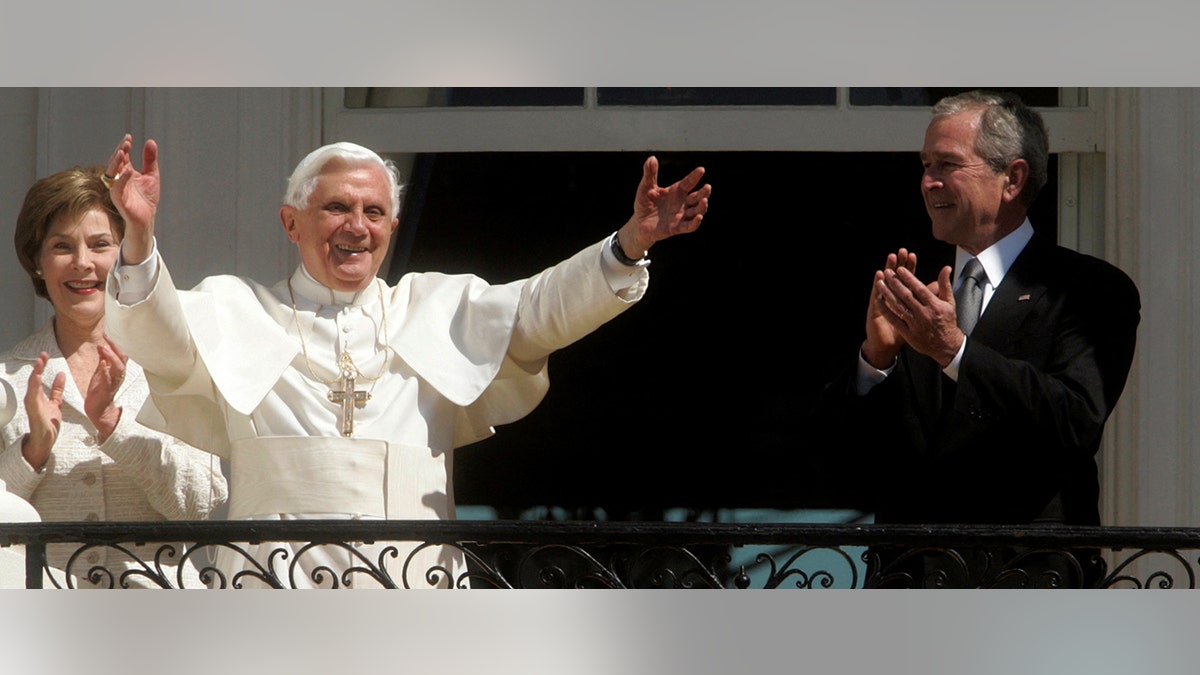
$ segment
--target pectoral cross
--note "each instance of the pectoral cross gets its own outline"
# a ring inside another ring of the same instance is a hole
[[[355,381],[358,371],[347,351],[343,353],[339,359],[340,379],[341,390],[332,390],[328,392],[327,397],[332,403],[340,403],[342,407],[341,416],[342,436],[347,437],[353,436],[354,420],[354,408],[364,406],[371,396],[368,391],[354,389]]]

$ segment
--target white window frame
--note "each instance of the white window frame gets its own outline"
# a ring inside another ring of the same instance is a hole
[[[385,108],[371,109],[345,107],[343,88],[323,89],[323,133],[326,140],[351,140],[391,156],[425,152],[588,151],[696,151],[885,152],[918,150],[930,115],[927,107],[850,106],[848,87],[838,88],[835,106],[598,106],[595,87],[585,89],[584,104],[578,107]],[[1059,236],[1061,244],[1095,255],[1104,255],[1104,173],[1106,88],[1062,88],[1064,102],[1083,100],[1084,105],[1040,109],[1051,132],[1051,151],[1060,155],[1059,196]]]
[[[849,106],[849,88],[838,88],[836,106],[597,106],[595,88],[585,88],[585,100],[581,107],[379,108],[345,108],[342,88],[324,89],[324,134],[327,139],[351,140],[383,152],[598,151],[654,150],[669,151],[902,151],[918,149],[929,118],[928,107]],[[1040,109],[1051,131],[1051,152],[1103,153],[1103,90],[1088,89],[1085,106]]]

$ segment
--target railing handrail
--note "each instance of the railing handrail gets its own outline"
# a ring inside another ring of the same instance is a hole
[[[72,586],[75,577],[94,585],[125,586],[128,580],[163,588],[184,587],[184,565],[195,563],[204,585],[242,587],[243,579],[281,589],[306,584],[350,584],[348,574],[365,573],[382,587],[491,585],[500,588],[548,587],[751,587],[865,587],[1197,587],[1200,528],[1168,527],[738,523],[651,521],[537,521],[242,520],[222,521],[41,522],[0,524],[0,546],[24,546],[26,588],[43,588],[44,572],[55,586]],[[340,571],[306,557],[324,549],[341,551],[356,561]],[[228,576],[206,554],[222,551],[239,558],[251,569]],[[437,554],[443,548],[466,563],[416,562],[422,551]],[[110,569],[101,557],[105,549],[117,555]],[[79,545],[67,558],[56,545]],[[53,563],[46,555],[57,549]]]
[[[418,520],[232,520],[228,521],[165,521],[0,523],[0,545],[25,544],[34,542],[141,541],[152,532],[152,541],[185,541],[203,543],[223,541],[303,541],[328,539],[332,531],[345,540],[419,540],[442,543],[472,541],[539,543],[571,543],[690,544],[725,543],[734,540],[750,545],[797,542],[859,546],[879,544],[960,545],[973,542],[989,545],[1036,546],[1045,543],[1074,547],[1102,546],[1111,548],[1142,547],[1200,548],[1200,527],[1080,526],[932,524],[926,525],[866,524],[724,523],[652,521],[583,521],[469,520],[438,521]]]

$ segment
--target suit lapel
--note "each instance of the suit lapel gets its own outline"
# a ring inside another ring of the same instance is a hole
[[[1003,352],[1012,339],[1022,328],[1027,317],[1046,291],[1045,273],[1048,268],[1045,260],[1054,246],[1035,234],[1017,258],[995,291],[972,333],[972,338]]]
[[[1054,244],[1035,234],[1014,262],[993,295],[969,338],[1005,353],[1015,337],[1023,330],[1024,323],[1048,288],[1046,281],[1047,270],[1054,271],[1053,260]],[[955,386],[932,359],[925,357],[906,347],[903,362],[910,381],[907,386],[924,427],[924,439],[935,438],[939,432],[944,406],[949,405],[955,393]]]

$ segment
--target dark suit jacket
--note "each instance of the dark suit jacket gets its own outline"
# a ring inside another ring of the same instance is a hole
[[[891,376],[862,398],[853,392],[853,372],[829,387],[825,402],[837,406],[839,423],[856,436],[860,452],[849,449],[843,456],[857,458],[851,474],[880,523],[941,523],[1024,524],[1042,521],[1082,525],[1099,524],[1096,454],[1104,425],[1124,386],[1132,359],[1140,313],[1139,293],[1127,275],[1106,262],[1058,246],[1035,234],[996,290],[967,343],[957,384],[944,375],[936,362],[905,347]]]

